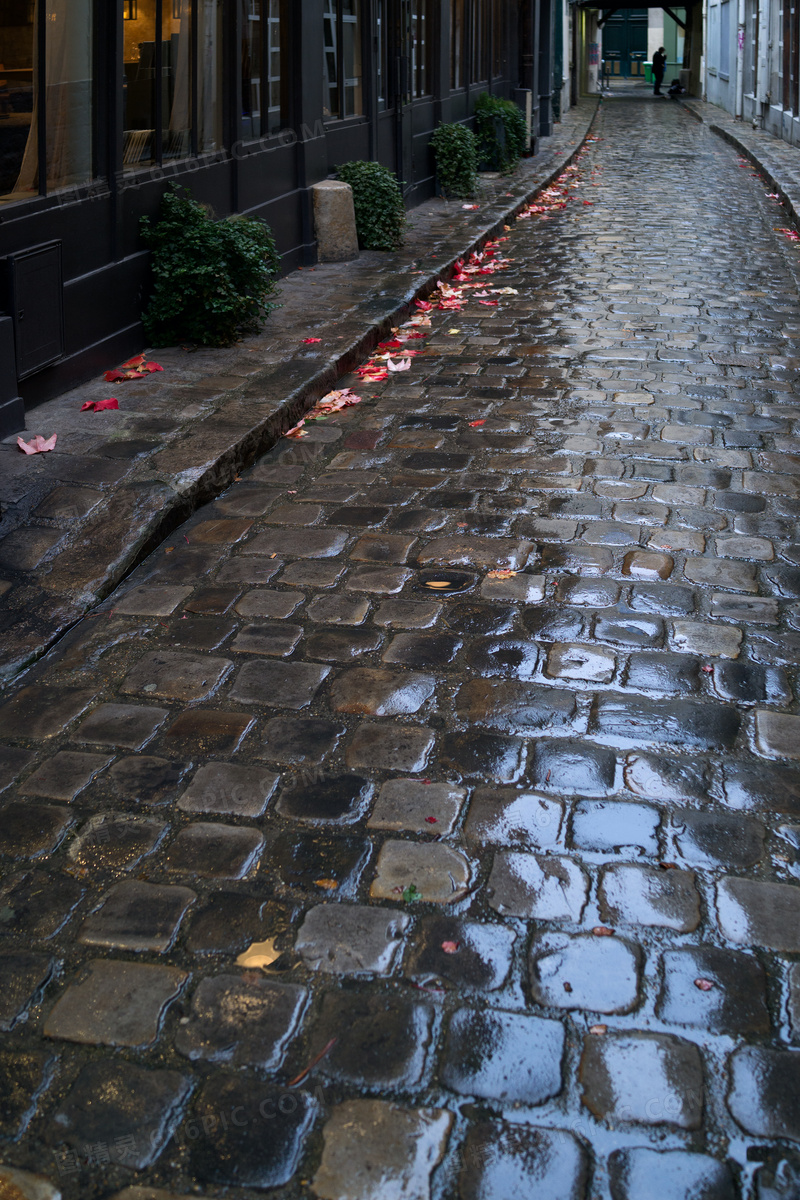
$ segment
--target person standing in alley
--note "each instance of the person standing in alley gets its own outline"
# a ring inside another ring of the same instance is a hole
[[[662,45],[653,56],[652,69],[654,80],[654,95],[661,95],[661,86],[664,76],[667,58],[666,57],[665,49]]]

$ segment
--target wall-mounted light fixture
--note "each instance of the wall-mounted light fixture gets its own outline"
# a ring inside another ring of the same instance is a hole
[[[123,16],[124,20],[138,20],[138,0],[123,0]]]

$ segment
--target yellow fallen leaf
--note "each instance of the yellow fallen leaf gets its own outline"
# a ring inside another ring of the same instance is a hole
[[[452,335],[456,334],[460,332],[460,329],[456,328],[452,328],[447,331],[447,333]]]
[[[507,579],[516,576],[518,572],[516,570],[508,569],[498,569],[487,572],[487,578],[494,579]]]
[[[323,878],[314,881],[315,886],[328,890],[333,890],[337,889],[339,885],[337,881],[329,878]]]
[[[262,942],[255,942],[236,958],[236,965],[249,968],[265,968],[269,966],[279,958],[281,953],[275,946],[275,939],[269,939]]]

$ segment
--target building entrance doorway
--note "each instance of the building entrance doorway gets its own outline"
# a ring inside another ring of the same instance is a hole
[[[648,9],[621,9],[607,18],[603,26],[603,49],[602,53],[606,73],[612,77],[631,78],[644,78],[648,44]]]

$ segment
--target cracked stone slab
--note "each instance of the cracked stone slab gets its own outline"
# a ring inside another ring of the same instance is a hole
[[[735,944],[761,946],[774,950],[792,953],[800,952],[800,889],[794,884],[771,882],[727,876],[718,883],[716,901],[718,921],[722,934]]]
[[[228,814],[251,818],[262,816],[280,778],[276,773],[257,767],[248,767],[219,762],[213,762],[201,767],[194,776],[188,788],[179,799],[177,806],[183,812]]]
[[[211,694],[233,668],[231,660],[220,657],[202,657],[171,651],[153,651],[146,654],[127,675],[122,685],[123,692],[146,694],[184,702],[193,702],[205,699]]]
[[[182,1109],[192,1090],[192,1079],[175,1070],[150,1070],[122,1060],[100,1060],[85,1065],[48,1123],[46,1137],[53,1148],[66,1146],[85,1154],[86,1145],[103,1145],[112,1163],[142,1171],[158,1159],[177,1127]]]
[[[168,709],[133,705],[103,704],[86,718],[72,737],[75,742],[117,746],[136,751],[141,750],[152,738],[170,714]]]
[[[460,853],[445,845],[398,840],[383,843],[378,859],[375,877],[370,889],[371,899],[392,899],[402,894],[410,886],[414,886],[426,902],[448,904],[462,899],[469,889],[472,874],[468,860]]]
[[[444,1109],[411,1109],[380,1100],[351,1100],[335,1107],[323,1130],[324,1146],[319,1167],[312,1181],[313,1193],[322,1200],[410,1200],[431,1200],[431,1176],[443,1157],[454,1117]]]
[[[233,700],[246,704],[262,704],[270,707],[300,710],[309,706],[330,672],[330,667],[300,662],[259,662],[248,663],[240,669],[230,694]]]
[[[389,974],[397,961],[410,920],[409,916],[396,910],[355,905],[324,904],[308,910],[295,943],[295,949],[309,969],[322,972],[349,975],[366,973]]]
[[[260,978],[251,979],[225,974],[202,980],[193,995],[188,1018],[182,1021],[175,1038],[176,1051],[190,1060],[230,1064],[238,1068],[251,1067],[272,1071],[279,1067],[290,1039],[307,1004],[308,994],[304,988]]]
[[[70,751],[61,751],[44,761],[40,767],[30,775],[20,790],[20,794],[29,794],[70,802],[101,772],[114,760],[111,756]]]
[[[289,1092],[272,1083],[246,1077],[217,1073],[205,1081],[185,1128],[190,1147],[190,1170],[201,1185],[217,1185],[263,1189],[275,1188],[287,1183],[296,1174],[317,1110],[317,1103],[309,1092],[301,1089]],[[291,1104],[284,1099],[288,1094],[294,1099]],[[236,1113],[236,1120],[226,1118]]]
[[[411,671],[403,672],[371,668],[352,668],[341,673],[334,681],[331,688],[331,707],[335,712],[374,716],[396,716],[416,713],[434,693],[437,683],[433,676]]]
[[[488,884],[489,903],[492,908],[502,915],[539,920],[560,920],[579,922],[588,897],[589,879],[585,871],[569,858],[500,851],[495,856]]]
[[[86,1044],[144,1048],[155,1045],[166,1008],[181,992],[188,978],[187,973],[175,967],[103,960],[90,961],[58,1000],[45,1021],[44,1035],[49,1038]]]
[[[522,849],[550,848],[559,844],[563,833],[564,803],[531,791],[508,788],[482,788],[475,789],[468,811],[464,829],[465,838],[477,847],[493,844]]]
[[[590,1166],[586,1150],[575,1136],[563,1130],[538,1128],[525,1124],[483,1121],[471,1127],[461,1150],[463,1164],[459,1177],[459,1200],[496,1200],[527,1196],[542,1200],[582,1200],[586,1195]]]
[[[35,684],[23,688],[0,708],[0,736],[40,740],[56,736],[87,709],[95,698],[95,689],[50,686]]]
[[[756,1046],[745,1046],[735,1052],[730,1058],[730,1085],[727,1102],[731,1113],[739,1125],[749,1134],[767,1138],[786,1138],[800,1143],[800,1055],[793,1051],[772,1049]]]
[[[440,1072],[443,1083],[457,1093],[476,1096],[502,1104],[538,1105],[560,1093],[563,1087],[562,1062],[565,1041],[563,1025],[557,1021],[515,1012],[461,1008],[454,1013],[449,1022]]]
[[[411,779],[392,779],[383,784],[367,824],[368,828],[397,831],[406,830],[419,834],[438,836],[452,832],[466,796],[465,788],[443,783],[426,783]]]
[[[583,1088],[582,1102],[598,1120],[655,1126],[664,1124],[691,1130],[701,1126],[704,1098],[704,1081],[701,1054],[695,1044],[672,1036],[637,1031],[586,1035],[579,1071],[579,1078]]]
[[[0,1165],[0,1194],[7,1195],[9,1200],[61,1200],[62,1194],[59,1188],[45,1177],[41,1175],[15,1169],[9,1166]]]
[[[420,565],[459,566],[476,566],[480,568],[522,570],[534,549],[534,543],[506,538],[474,537],[451,537],[435,539],[427,543],[416,558]]]
[[[656,1150],[644,1147],[630,1149],[617,1149],[608,1157],[612,1200],[646,1200],[657,1195],[659,1200],[726,1200],[736,1200],[738,1193],[729,1165],[708,1155],[677,1150]]]
[[[10,1032],[20,1020],[24,1020],[30,1007],[37,1003],[53,976],[56,960],[49,954],[30,952],[0,953],[0,1032]]]
[[[532,995],[536,1002],[544,1006],[566,1009],[580,1009],[607,1014],[631,1012],[638,1004],[641,973],[641,954],[638,947],[617,937],[598,937],[591,934],[571,935],[551,932],[535,939],[529,952],[529,969]]]
[[[187,887],[158,885],[133,880],[113,885],[105,895],[100,905],[84,922],[78,939],[82,944],[106,949],[163,952],[171,947],[185,914],[196,899],[196,894]]]
[[[599,889],[600,914],[603,920],[612,923],[620,922],[638,925],[668,928],[678,932],[692,932],[701,923],[700,898],[695,885],[694,872],[677,869],[664,870],[657,868],[622,864],[606,868],[603,873]]]

